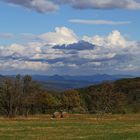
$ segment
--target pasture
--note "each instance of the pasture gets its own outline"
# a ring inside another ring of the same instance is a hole
[[[106,115],[103,117],[97,118],[97,116],[95,115],[71,115],[70,118],[62,119],[53,119],[48,115],[42,115],[30,116],[27,119],[20,117],[12,119],[0,118],[0,140],[140,140],[140,114],[131,114],[127,115]]]

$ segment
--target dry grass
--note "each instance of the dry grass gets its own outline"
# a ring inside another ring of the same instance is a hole
[[[26,119],[22,117],[18,117],[13,119],[6,119],[1,117],[0,120],[0,140],[82,140],[135,140],[140,140],[140,114],[118,115],[106,115],[101,118],[97,119],[95,115],[80,115],[76,114],[78,115],[71,115],[70,118],[60,119],[51,119],[51,116],[47,115],[42,115],[30,116],[30,117]]]

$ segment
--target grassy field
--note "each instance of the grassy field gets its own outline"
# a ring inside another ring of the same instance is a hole
[[[73,115],[66,119],[51,119],[50,116],[35,116],[31,117],[31,115],[28,119],[20,118],[10,119],[0,118],[0,140],[140,140],[140,114],[136,114],[132,115],[107,115],[102,118],[97,118],[96,116],[92,115]]]

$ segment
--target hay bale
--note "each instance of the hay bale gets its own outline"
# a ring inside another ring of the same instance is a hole
[[[62,112],[61,115],[62,118],[68,118],[69,116],[70,115],[66,112]]]
[[[59,112],[54,112],[53,114],[53,118],[61,118],[61,113]]]

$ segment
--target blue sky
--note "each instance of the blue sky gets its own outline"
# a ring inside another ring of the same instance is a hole
[[[68,74],[75,75],[79,74],[83,75],[87,71],[91,74],[99,73],[126,74],[135,74],[139,75],[139,51],[140,31],[139,27],[140,23],[140,0],[123,0],[116,2],[112,0],[105,2],[102,0],[97,1],[95,0],[87,0],[87,3],[83,0],[51,0],[53,1],[45,0],[23,0],[21,3],[17,0],[0,0],[0,51],[1,49],[0,58],[0,72],[5,74],[22,73],[53,74]],[[60,45],[66,44],[68,48],[70,44],[77,43],[77,45],[81,39],[93,45],[103,47],[90,50],[74,51],[74,50],[69,51],[58,49],[60,48],[54,49],[54,45]],[[68,61],[74,56],[72,51],[76,52],[75,59],[74,61]],[[104,61],[100,60],[95,59],[95,57],[99,58],[99,56],[103,56]],[[23,55],[28,49],[30,53],[25,56]],[[67,63],[65,62],[67,53],[69,55]],[[87,56],[93,55],[94,59]],[[127,59],[122,63],[122,58]],[[58,32],[54,30],[57,26]],[[87,57],[81,57],[81,54]],[[118,68],[114,66],[118,64]],[[49,62],[54,58],[54,61]],[[111,67],[106,67],[107,64]],[[56,39],[59,43],[55,42]],[[129,52],[126,54],[126,50]],[[57,57],[53,57],[57,54]],[[10,63],[11,67],[8,67]],[[78,61],[77,63],[73,62]],[[39,67],[42,66],[42,69]]]
[[[0,22],[1,24],[1,32],[10,32],[16,34],[24,33],[30,32],[28,33],[40,34],[46,32],[53,31],[55,27],[67,26],[68,27],[72,29],[79,35],[85,35],[83,34],[91,35],[95,35],[97,34],[104,35],[113,30],[116,29],[120,30],[123,34],[127,34],[129,36],[133,39],[138,40],[140,40],[138,26],[139,28],[140,22],[140,11],[138,10],[121,10],[123,9],[111,10],[80,10],[74,9],[68,6],[61,6],[60,10],[56,12],[52,13],[38,13],[35,11],[25,9],[22,7],[13,7],[1,2],[0,5],[1,12],[0,13],[0,17],[2,17]],[[80,19],[95,20],[100,19],[118,21],[130,21],[131,23],[127,25],[121,25],[116,26],[104,25],[105,26],[99,25],[80,25],[67,22],[71,19]]]

